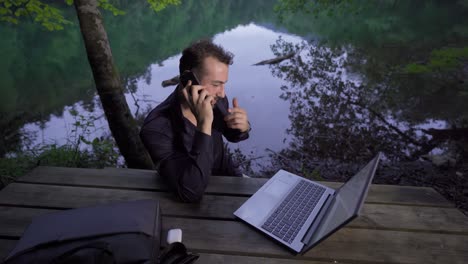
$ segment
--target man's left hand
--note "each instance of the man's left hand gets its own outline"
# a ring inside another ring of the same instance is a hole
[[[247,132],[250,128],[250,126],[248,120],[247,113],[244,109],[239,107],[238,101],[237,98],[233,98],[233,108],[229,108],[229,110],[228,110],[230,114],[224,117],[225,122],[226,122],[228,127],[234,129],[238,129],[242,132]]]

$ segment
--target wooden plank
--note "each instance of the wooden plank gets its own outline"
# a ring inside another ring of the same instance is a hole
[[[393,205],[373,204],[365,204],[359,217],[349,224],[350,227],[374,229],[389,229],[403,231],[421,231],[432,232],[451,233],[464,234],[468,235],[468,217],[455,208],[442,208],[428,207],[406,206]]]
[[[12,251],[18,240],[2,239],[0,237],[0,262],[5,258],[6,258],[11,251]]]
[[[91,169],[75,168],[53,167],[36,167],[36,168],[17,180],[18,182],[29,183],[41,183],[71,186],[106,187],[115,188],[121,188],[145,190],[156,191],[167,191],[167,187],[162,178],[156,175],[156,172],[148,170],[118,169],[120,168],[108,169]],[[268,179],[256,178],[247,179],[239,177],[222,177],[214,176],[210,178],[210,184],[205,192],[211,194],[222,193],[248,196],[252,194],[262,186]]]
[[[41,183],[62,185],[77,186],[103,187],[126,188],[142,189],[143,190],[166,190],[167,188],[160,177],[156,177],[156,172],[152,171],[146,171],[143,174],[137,171],[122,169],[117,169],[119,173],[113,171],[100,169],[71,168],[61,167],[55,167],[39,166],[18,179],[17,182]]]
[[[263,235],[242,223],[229,221],[196,220],[188,221],[178,218],[171,218],[170,222],[166,220],[165,229],[176,228],[183,228],[185,241],[192,241],[187,244],[189,248],[222,252],[243,252],[250,255],[270,257],[281,256],[289,256],[294,259],[329,260],[340,262],[348,261],[353,262],[361,261],[378,262],[415,263],[465,263],[468,258],[468,236],[395,231],[361,229],[343,228],[303,256],[294,256],[288,251]],[[204,239],[199,239],[202,235]]]
[[[107,187],[112,188],[123,188],[154,191],[166,191],[167,189],[162,180],[152,171],[124,169],[85,169],[53,167],[38,167],[18,180],[18,182],[33,183],[41,183],[72,186]],[[455,207],[432,188],[422,187],[382,185],[372,185],[369,192],[366,202],[371,203],[381,203],[424,206]],[[217,177],[211,177],[205,194],[229,194],[245,196],[251,195],[269,179],[259,178]],[[342,183],[330,182],[320,182],[332,188],[338,188]]]
[[[396,231],[346,228],[342,229],[303,256],[295,256],[280,245],[243,223],[235,221],[221,221],[167,217],[163,217],[163,235],[171,228],[182,228],[184,241],[188,248],[196,252],[210,253],[226,255],[247,255],[253,257],[280,258],[290,258],[294,260],[306,260],[348,262],[356,262],[365,261],[372,262],[415,263],[465,263],[468,258],[468,235],[461,235]],[[25,223],[30,222],[32,216],[50,212],[49,210],[25,208],[13,208],[7,213],[1,207],[0,212],[0,235],[20,236],[26,227]],[[9,219],[10,225],[4,225],[5,218]]]
[[[453,207],[455,206],[432,188],[424,187],[389,185],[372,185],[370,191],[371,200],[366,202],[377,202],[380,200],[384,201],[387,199],[391,201],[388,203],[402,204],[429,205],[447,207]],[[206,193],[229,193],[253,195],[269,178],[249,178],[249,179],[234,177],[213,177]],[[105,170],[111,171],[115,174],[129,176],[133,177],[137,175],[141,176],[154,177],[155,172],[151,170],[144,170],[120,168],[106,167]],[[343,183],[339,182],[335,182],[317,181],[331,188],[337,189],[342,186]],[[374,196],[375,200],[372,200],[372,196]]]
[[[145,199],[157,199],[160,201],[163,213],[167,215],[180,215],[202,217],[233,218],[233,212],[232,208],[239,208],[246,199],[245,197],[234,197],[218,196],[212,195],[204,197],[203,202],[198,204],[181,203],[176,200],[172,194],[167,193],[131,190],[93,188],[81,187],[58,186],[12,183],[4,188],[0,193],[0,205],[5,205],[37,207],[56,209],[63,209],[83,207],[106,203],[113,201],[123,201]]]
[[[240,263],[247,264],[256,264],[260,263],[279,264],[320,264],[331,263],[329,262],[310,261],[298,260],[291,260],[282,258],[282,259],[275,258],[257,257],[244,256],[236,255],[231,255],[215,254],[194,252],[200,256],[198,262],[203,263],[218,264],[236,264]],[[18,240],[14,240],[0,239],[0,260],[2,260],[12,251]]]
[[[233,213],[246,201],[247,197],[225,196],[217,196],[213,195],[205,196],[201,204],[190,204],[177,202],[170,194],[155,192],[113,189],[105,189],[81,187],[39,185],[14,183],[7,186],[0,194],[0,205],[65,209],[82,207],[118,201],[145,199],[159,199],[163,214],[168,215],[190,217],[226,219],[235,220]],[[365,204],[362,212],[362,216],[352,222],[350,226],[377,229],[408,230],[424,230],[432,232],[442,232],[468,234],[468,218],[455,208],[423,207],[391,205],[383,204]]]
[[[250,256],[230,255],[220,254],[198,253],[200,255],[199,262],[202,263],[225,264],[240,264],[238,263],[247,264],[256,264],[260,263],[277,264],[330,264],[330,261],[321,261],[299,260],[294,260],[283,258],[254,257]]]

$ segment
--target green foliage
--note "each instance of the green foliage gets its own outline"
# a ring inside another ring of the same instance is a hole
[[[11,182],[16,178],[24,174],[30,170],[36,165],[34,156],[27,153],[21,153],[14,157],[0,158],[0,190],[4,186]]]
[[[49,166],[71,167],[92,168],[117,167],[118,153],[115,149],[115,146],[112,140],[101,138],[96,138],[89,144],[92,148],[90,149],[80,149],[76,147],[76,145],[67,144],[60,146],[56,144],[50,144],[35,148],[34,152],[39,154],[32,156],[38,165]]]
[[[62,30],[65,25],[71,24],[71,22],[63,17],[60,10],[53,6],[42,2],[39,0],[0,0],[0,21],[8,22],[14,24],[18,24],[20,19],[28,16],[33,18],[34,22],[39,23],[47,29],[51,31],[58,30]]]
[[[276,12],[290,12],[295,13],[301,10],[305,12],[310,12],[310,9],[304,7],[308,4],[311,4],[311,2],[306,0],[279,0],[277,4],[273,7]]]
[[[462,67],[468,58],[468,46],[463,48],[448,48],[436,49],[432,51],[428,62],[424,64],[412,63],[409,64],[404,67],[404,72],[412,74],[429,73],[439,71],[452,71],[460,67]]]
[[[427,66],[415,63],[411,63],[407,65],[406,65],[404,69],[404,72],[407,73],[419,74],[420,73],[425,73],[429,72],[429,68]]]
[[[72,24],[69,20],[65,19],[60,9],[56,8],[51,4],[47,4],[40,0],[0,0],[0,21],[7,22],[13,24],[18,24],[22,18],[29,17],[50,31],[60,30],[64,29],[64,26]],[[151,8],[156,12],[158,12],[170,5],[176,5],[180,4],[180,0],[147,0]],[[116,16],[125,14],[124,10],[121,10],[111,3],[112,0],[98,0],[98,6],[104,10],[110,11]],[[69,6],[73,4],[73,0],[63,0]]]
[[[301,13],[311,14],[317,18],[321,13],[325,13],[326,15],[330,17],[342,14],[346,12],[351,13],[357,13],[359,10],[359,6],[353,4],[354,0],[313,0],[315,1],[307,0],[279,0],[274,7],[274,10],[278,15],[281,21],[290,14],[294,14]]]
[[[119,153],[112,136],[91,138],[91,134],[95,129],[94,122],[97,118],[91,115],[85,116],[72,109],[69,113],[75,118],[69,138],[67,143],[61,146],[55,143],[40,145],[23,149],[10,154],[6,157],[0,159],[0,188],[6,185],[17,177],[22,175],[37,165],[50,166],[73,167],[99,168],[108,167],[115,167],[118,165]]]
[[[311,171],[303,164],[302,163],[303,167],[302,166],[301,171],[300,175],[301,175],[305,178],[310,179],[308,180],[321,181],[325,181],[325,180],[321,175],[319,170],[318,169],[314,169]]]
[[[111,165],[116,166],[119,155],[114,142],[109,138],[99,137],[91,139],[92,134],[96,131],[95,122],[99,117],[88,115],[79,114],[74,108],[69,112],[75,119],[72,125],[71,136],[68,140],[68,144],[64,145],[66,151],[75,150],[69,154],[75,154],[64,160],[69,162],[71,167],[84,167],[83,163],[88,167],[102,167]]]
[[[324,41],[329,45],[337,46],[350,44],[359,48],[381,47],[393,47],[401,45],[411,45],[416,49],[426,46],[440,43],[437,47],[442,47],[441,43],[458,42],[468,37],[468,8],[459,1],[441,1],[433,0],[423,1],[411,0],[407,1],[389,0],[370,1],[366,0],[337,1],[291,0],[281,0],[276,8],[278,13],[283,19],[288,32]],[[289,8],[288,3],[299,3],[298,7],[293,4]],[[284,3],[286,7],[277,7]]]
[[[165,8],[170,5],[176,5],[180,4],[180,0],[148,0],[146,1],[150,4],[151,8],[152,9],[156,12],[163,10]]]
[[[110,3],[109,0],[99,0],[98,5],[100,7],[105,10],[112,12],[114,16],[123,15],[125,14],[125,12],[119,9]]]

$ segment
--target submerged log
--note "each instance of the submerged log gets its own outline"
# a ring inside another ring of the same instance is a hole
[[[431,135],[434,139],[439,140],[444,140],[448,139],[457,140],[464,139],[468,138],[468,128],[462,128],[442,129],[436,129],[432,128],[427,130],[423,129],[422,131],[427,134]]]
[[[256,66],[261,65],[266,65],[266,64],[270,65],[272,64],[276,64],[288,59],[292,58],[296,53],[294,52],[286,55],[277,57],[272,59],[262,61],[252,65]]]
[[[179,75],[176,76],[170,79],[162,81],[161,85],[165,88],[166,87],[176,85],[179,83]]]

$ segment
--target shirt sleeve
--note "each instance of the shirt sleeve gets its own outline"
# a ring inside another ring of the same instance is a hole
[[[171,190],[175,191],[176,195],[184,202],[197,202],[201,199],[208,184],[209,177],[213,160],[213,141],[211,137],[199,131],[195,132],[192,149],[187,153],[180,150],[179,151],[175,144],[174,134],[166,132],[142,129],[140,136],[153,161],[159,168],[159,172],[166,180]]]
[[[246,132],[240,132],[240,130],[236,129],[232,129],[227,127],[225,123],[224,124],[225,128],[223,132],[223,134],[228,141],[235,143],[245,140],[249,138],[249,134],[250,130]]]
[[[251,129],[245,132],[241,132],[239,129],[235,129],[229,128],[224,120],[225,113],[222,112],[226,112],[227,112],[228,106],[228,101],[227,97],[224,97],[220,103],[222,108],[223,106],[226,110],[225,111],[221,111],[219,108],[215,108],[215,126],[218,127],[226,139],[231,142],[236,143],[245,140],[249,138],[249,133]],[[249,125],[250,127],[250,123],[249,121]]]

